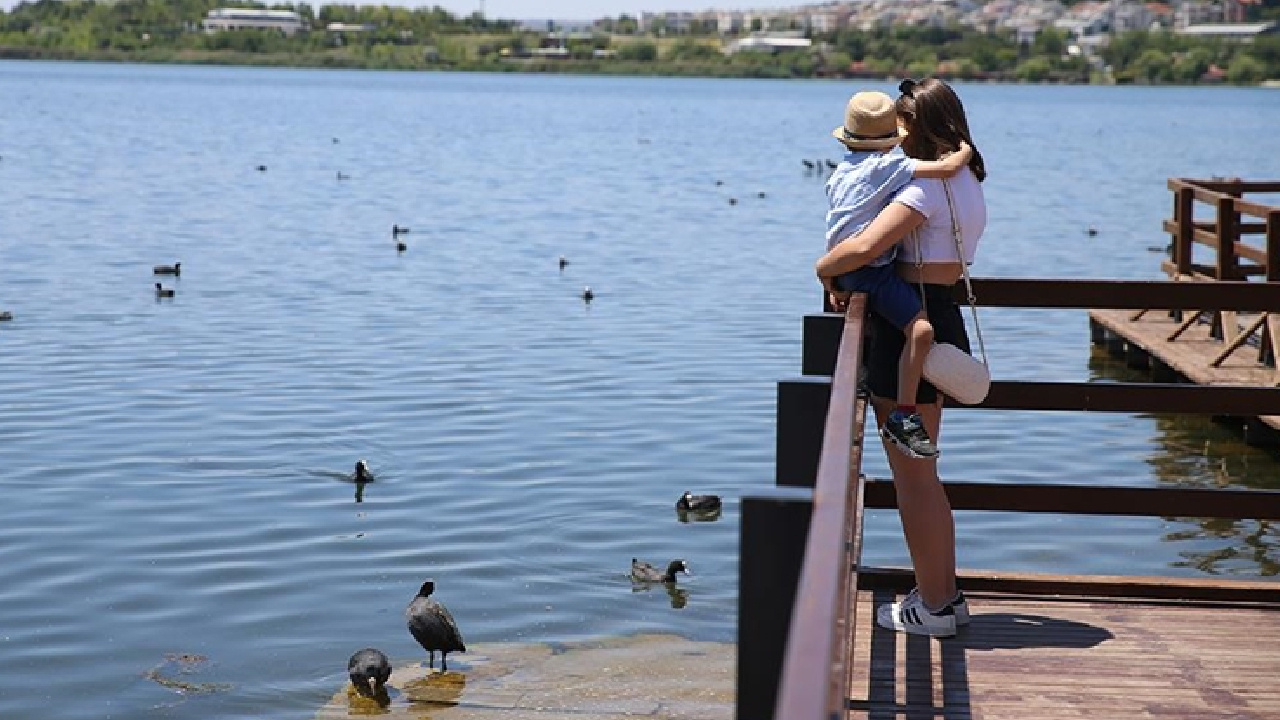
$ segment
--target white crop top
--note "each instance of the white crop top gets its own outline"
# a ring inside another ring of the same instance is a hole
[[[902,240],[898,262],[906,263],[953,263],[958,261],[951,229],[951,217],[942,180],[922,178],[912,181],[893,198],[893,202],[901,203],[925,216],[925,222],[911,234]],[[969,169],[965,168],[949,180],[957,218],[960,229],[966,264],[971,264],[975,256],[979,240],[985,230],[987,214],[982,186]]]

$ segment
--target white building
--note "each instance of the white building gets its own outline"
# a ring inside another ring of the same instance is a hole
[[[812,40],[800,37],[753,36],[739,39],[726,44],[723,50],[723,54],[730,55],[740,52],[767,52],[774,53],[787,50],[803,50],[812,47]]]
[[[270,10],[239,8],[219,8],[209,12],[201,24],[207,33],[241,29],[271,29],[278,30],[286,35],[292,35],[305,27],[299,14],[291,11]]]

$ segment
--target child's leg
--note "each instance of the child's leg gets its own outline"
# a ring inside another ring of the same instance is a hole
[[[899,359],[898,386],[897,402],[899,407],[905,406],[913,411],[916,404],[917,391],[921,380],[925,359],[934,341],[934,330],[925,313],[921,311],[912,318],[903,329],[905,340],[902,352]]]

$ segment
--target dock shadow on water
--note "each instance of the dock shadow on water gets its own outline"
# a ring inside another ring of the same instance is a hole
[[[732,644],[690,641],[671,635],[648,635],[555,645],[502,643],[474,645],[448,673],[428,668],[424,662],[399,663],[393,670],[384,699],[361,696],[347,682],[316,715],[317,720],[373,715],[418,720],[496,720],[526,718],[533,720],[609,720],[633,716],[652,716],[683,720],[727,720],[733,716],[735,648]]]
[[[1236,426],[1238,419],[1178,414],[1148,414],[1153,424],[1153,441],[1158,450],[1144,460],[1161,487],[1199,489],[1237,489],[1280,490],[1279,448],[1254,447],[1245,443]],[[1178,545],[1180,558],[1172,563],[1173,567],[1194,569],[1199,574],[1248,578],[1267,578],[1280,576],[1280,524],[1267,519],[1165,518],[1166,529],[1161,539]],[[1096,351],[1089,361],[1091,380],[1117,380],[1127,382],[1151,382],[1147,372],[1126,367],[1123,362]]]

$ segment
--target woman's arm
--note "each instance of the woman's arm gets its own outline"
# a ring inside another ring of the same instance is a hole
[[[874,220],[856,236],[843,240],[818,260],[816,271],[819,278],[838,276],[868,264],[924,222],[925,216],[901,203],[892,202],[876,216]]]

